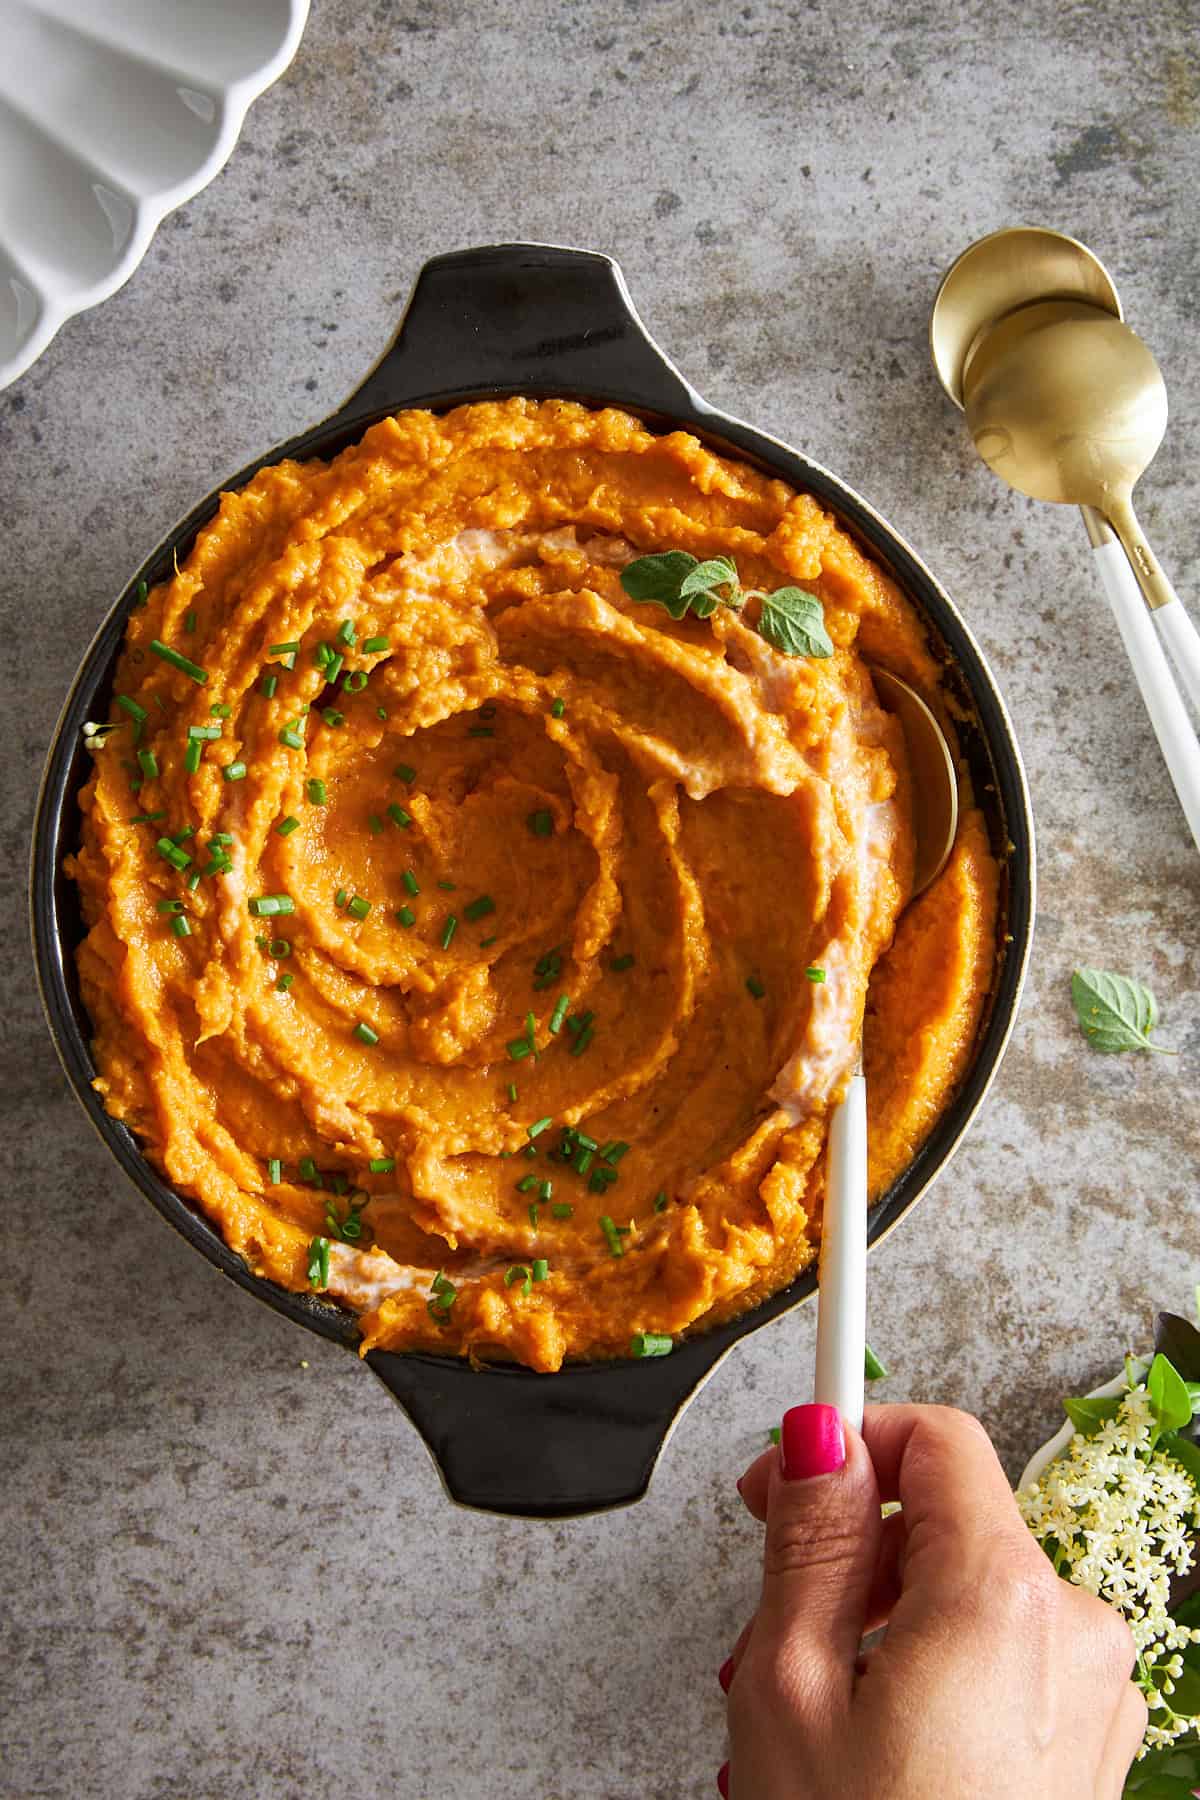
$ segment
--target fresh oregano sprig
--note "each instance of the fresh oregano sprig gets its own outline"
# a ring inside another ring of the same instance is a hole
[[[636,602],[660,604],[674,620],[681,620],[689,611],[702,620],[710,617],[721,604],[740,611],[751,598],[759,599],[758,634],[787,656],[832,657],[834,648],[825,626],[822,604],[818,597],[798,587],[784,587],[771,592],[742,588],[733,560],[722,556],[701,561],[685,551],[671,551],[638,557],[625,566],[620,579],[625,593]]]

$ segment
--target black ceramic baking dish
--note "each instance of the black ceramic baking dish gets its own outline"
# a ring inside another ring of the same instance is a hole
[[[967,1075],[924,1148],[871,1213],[870,1241],[877,1244],[924,1192],[955,1150],[996,1072],[1015,1018],[1031,937],[1035,876],[1032,820],[1022,765],[1006,709],[978,648],[947,594],[912,550],[864,500],[810,458],[706,404],[652,340],[636,314],[617,263],[600,254],[532,243],[474,248],[436,258],[422,269],[394,341],[354,394],[322,423],[266,453],[200,502],[160,543],[113,606],[88,650],[56,728],[38,803],[32,855],[32,927],[44,1007],[63,1067],[88,1116],[122,1168],[163,1216],[225,1276],[305,1328],[356,1351],[359,1337],[352,1315],[314,1296],[292,1293],[253,1275],[194,1206],[166,1185],[126,1128],[108,1116],[94,1090],[89,1021],[80,998],[74,955],[83,931],[75,888],[62,874],[63,858],[78,842],[81,822],[76,796],[88,769],[81,726],[108,715],[113,668],[138,580],[161,581],[217,508],[220,490],[241,487],[261,467],[287,457],[332,457],[382,416],[406,406],[441,410],[469,400],[521,395],[620,405],[665,431],[679,427],[819,498],[912,598],[949,666],[968,717],[963,746],[1005,876],[994,985]],[[657,1458],[685,1403],[738,1340],[809,1298],[817,1286],[812,1270],[750,1313],[680,1343],[668,1358],[568,1366],[551,1376],[515,1367],[473,1368],[458,1358],[373,1351],[365,1360],[417,1425],[454,1500],[469,1506],[528,1516],[568,1516],[633,1502],[645,1492]]]

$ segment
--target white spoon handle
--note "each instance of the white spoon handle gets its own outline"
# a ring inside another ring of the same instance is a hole
[[[1154,610],[1152,616],[1171,654],[1183,686],[1194,706],[1200,709],[1200,633],[1177,597]]]
[[[822,1227],[814,1397],[817,1402],[836,1407],[845,1421],[860,1430],[863,1418],[866,1338],[867,1156],[866,1083],[861,1073],[852,1077],[845,1097],[832,1116],[828,1145],[827,1190]]]
[[[1200,747],[1139,586],[1122,547],[1116,540],[1093,546],[1101,577],[1161,750],[1195,843],[1200,850]]]

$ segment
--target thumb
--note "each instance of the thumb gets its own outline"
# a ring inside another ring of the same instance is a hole
[[[791,1409],[782,1420],[780,1452],[768,1489],[762,1597],[755,1625],[756,1653],[770,1655],[776,1674],[810,1724],[837,1714],[848,1704],[881,1544],[881,1513],[874,1468],[860,1434],[845,1425],[834,1407],[811,1405]]]

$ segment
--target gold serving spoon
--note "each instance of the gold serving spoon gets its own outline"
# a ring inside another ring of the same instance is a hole
[[[861,1428],[865,1393],[868,1178],[866,1091],[860,1044],[847,1092],[831,1118],[820,1255],[814,1400],[837,1408],[845,1421]],[[912,898],[929,886],[943,870],[953,848],[958,824],[958,781],[949,745],[933,713],[915,689],[889,672],[872,666],[871,673],[881,705],[900,720],[912,778],[912,818],[915,846]]]
[[[1166,387],[1151,352],[1123,320],[1112,279],[1086,247],[1056,233],[1022,228],[989,236],[963,253],[944,279],[935,302],[930,334],[934,363],[950,396],[964,409],[980,457],[1011,486],[1033,498],[1081,505],[1101,575],[1191,832],[1200,848],[1200,747],[1147,613],[1148,606],[1192,699],[1200,706],[1200,637],[1149,547],[1132,507],[1132,490],[1162,441],[1167,419]]]

